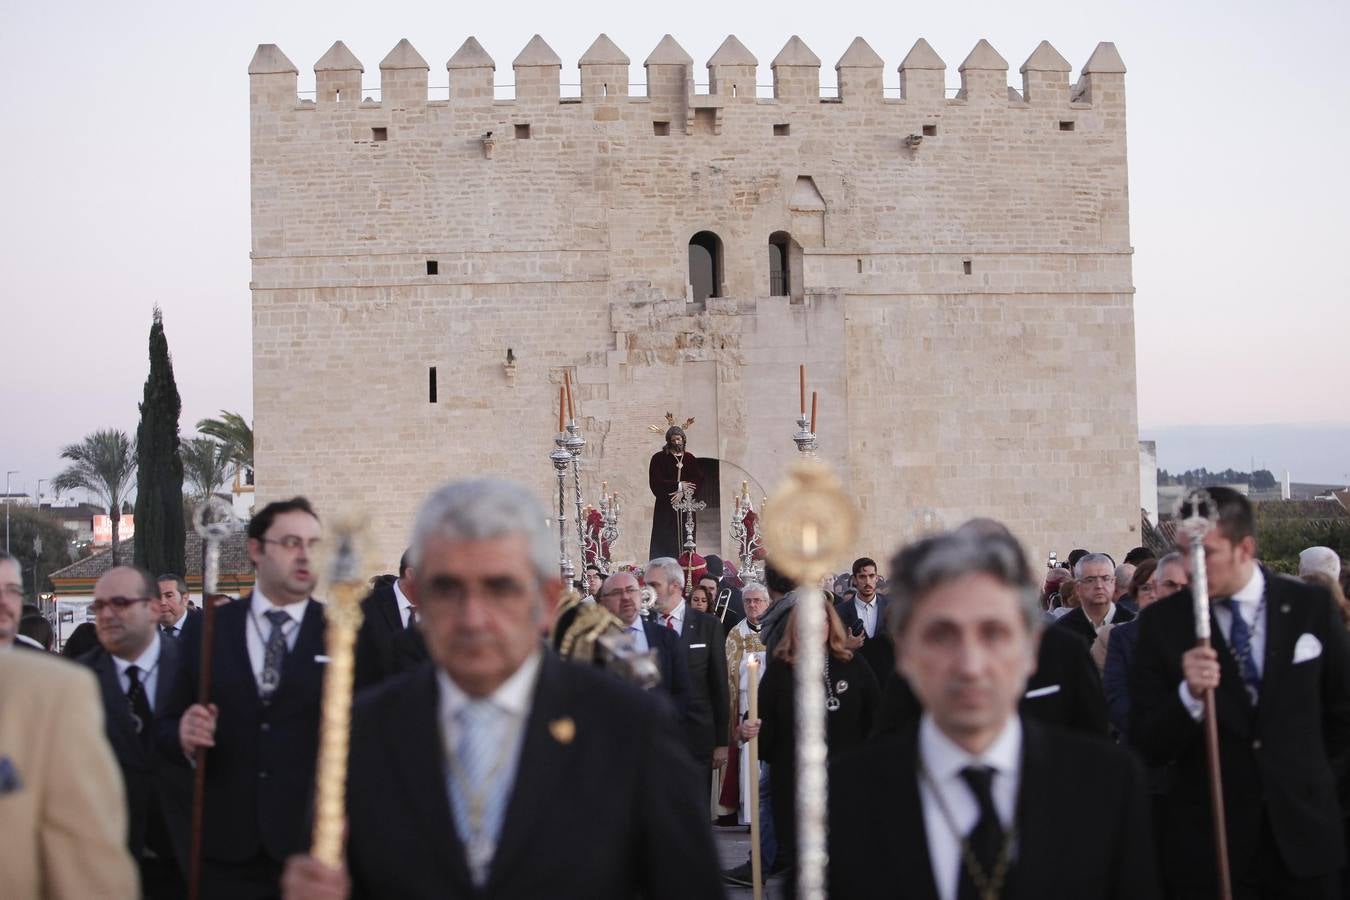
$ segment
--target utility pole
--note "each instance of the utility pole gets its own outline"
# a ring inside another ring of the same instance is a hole
[[[19,474],[19,470],[8,470],[6,474],[5,507],[5,550],[7,554],[10,552],[10,490],[11,478],[13,474]]]

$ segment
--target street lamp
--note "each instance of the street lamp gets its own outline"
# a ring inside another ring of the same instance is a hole
[[[39,510],[41,509],[41,485],[48,480],[39,478],[37,481],[36,495],[34,501],[35,508]]]
[[[6,474],[5,507],[5,550],[8,555],[10,551],[10,493],[11,475],[18,474],[20,470],[8,470]]]

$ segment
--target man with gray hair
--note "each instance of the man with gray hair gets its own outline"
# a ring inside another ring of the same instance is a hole
[[[957,532],[930,537],[901,550],[892,563],[890,628],[897,647],[897,665],[924,707],[920,719],[900,733],[879,738],[838,762],[830,770],[829,895],[857,900],[895,896],[896,885],[908,885],[915,895],[948,899],[983,896],[1147,899],[1158,895],[1142,773],[1130,754],[1108,743],[1044,727],[1016,711],[1034,667],[1042,621],[1035,582],[1019,545],[1008,537]],[[877,855],[877,847],[927,847],[927,853],[897,852]],[[1065,852],[1063,834],[1091,835]]]
[[[1321,546],[1315,546],[1304,549],[1299,555],[1299,577],[1314,573],[1321,573],[1327,575],[1334,583],[1339,581],[1341,570],[1341,560],[1338,554],[1329,547]]]
[[[555,543],[544,526],[545,510],[524,487],[495,479],[470,479],[449,484],[428,497],[417,517],[410,548],[418,615],[431,660],[364,693],[353,713],[347,807],[347,865],[334,871],[310,856],[291,858],[282,886],[288,900],[339,896],[425,898],[447,897],[656,898],[720,897],[722,892],[705,804],[697,803],[697,778],[666,703],[589,666],[566,663],[546,651],[540,638],[561,597]]]
[[[705,773],[704,798],[711,796],[712,767],[724,767],[728,758],[729,696],[724,630],[719,620],[711,615],[690,608],[684,599],[684,572],[675,558],[657,557],[644,566],[644,581],[656,594],[656,619],[659,624],[676,632],[680,637],[686,656],[690,682],[689,708],[686,718],[687,741],[695,760]]]
[[[1104,553],[1089,553],[1078,560],[1074,567],[1075,595],[1080,605],[1058,619],[1054,627],[1066,628],[1083,637],[1090,645],[1095,641],[1098,631],[1108,624],[1119,624],[1133,620],[1136,615],[1114,602],[1115,592],[1116,568],[1110,556]]]

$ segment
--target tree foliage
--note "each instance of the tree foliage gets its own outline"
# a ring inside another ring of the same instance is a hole
[[[10,520],[10,552],[19,560],[26,595],[31,598],[40,592],[50,592],[52,588],[49,577],[52,572],[71,563],[71,534],[56,517],[47,512],[29,507],[11,505],[9,512]],[[35,586],[33,581],[35,560],[41,584]],[[41,552],[35,552],[34,538],[41,539]]]
[[[1279,514],[1283,503],[1265,503],[1256,505],[1258,556],[1269,568],[1288,574],[1298,574],[1298,553],[1311,546],[1326,546],[1338,553],[1343,560],[1350,561],[1350,517],[1343,516],[1327,517],[1290,517]]]
[[[110,517],[112,530],[112,560],[114,565],[120,565],[119,524],[122,505],[134,482],[137,465],[135,444],[124,432],[114,429],[102,429],[85,436],[80,443],[68,445],[61,450],[61,457],[72,463],[52,480],[52,488],[58,492],[81,490],[89,492],[99,499]]]
[[[149,370],[140,407],[141,418],[137,436],[139,478],[136,503],[135,558],[139,565],[155,573],[184,571],[185,530],[182,518],[184,466],[180,453],[179,424],[181,400],[176,384],[160,309],[155,307],[149,338]]]
[[[198,422],[196,427],[201,434],[218,440],[228,448],[229,458],[233,463],[243,469],[252,469],[254,465],[254,436],[251,424],[238,413],[222,410],[219,417],[203,419]]]
[[[185,480],[192,487],[193,501],[199,501],[211,496],[225,487],[233,462],[232,449],[223,442],[207,437],[198,437],[183,441],[181,452]]]
[[[1263,490],[1276,488],[1277,482],[1272,472],[1264,469],[1248,472],[1229,469],[1212,472],[1203,467],[1172,475],[1165,469],[1159,469],[1157,475],[1157,485],[1162,486],[1171,486],[1182,485],[1189,488],[1233,484],[1249,484],[1253,490]]]

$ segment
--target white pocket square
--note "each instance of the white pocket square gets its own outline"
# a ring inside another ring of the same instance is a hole
[[[1311,660],[1320,656],[1322,651],[1322,645],[1318,638],[1310,633],[1303,633],[1297,640],[1294,648],[1293,663],[1297,664]]]
[[[689,649],[701,649],[707,647],[707,643],[692,643],[689,645]]]
[[[1033,699],[1054,694],[1060,692],[1061,686],[1057,684],[1054,684],[1030,690],[1025,693],[1025,699]]]
[[[315,655],[314,662],[320,664],[326,664],[330,662],[330,657],[326,655]]]

